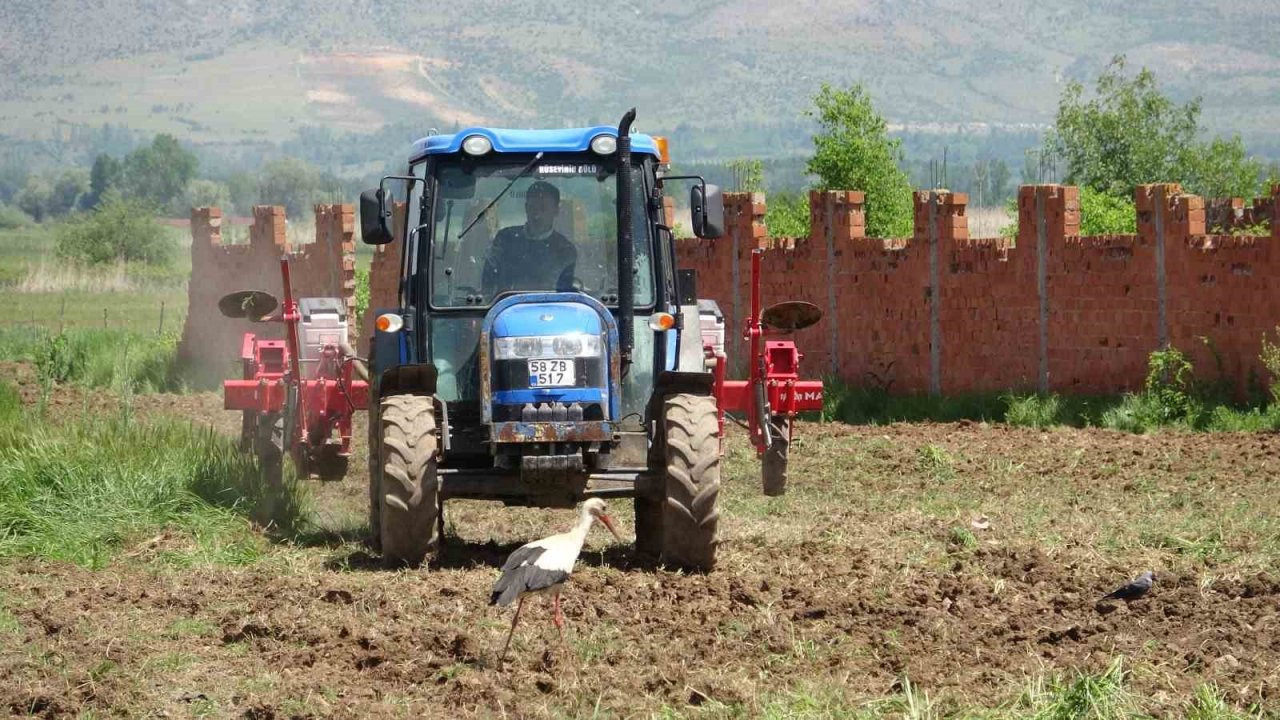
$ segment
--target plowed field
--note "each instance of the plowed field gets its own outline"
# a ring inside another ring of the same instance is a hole
[[[447,506],[448,543],[437,563],[420,570],[384,572],[360,541],[367,497],[361,459],[346,482],[310,486],[317,529],[276,544],[264,560],[246,567],[186,566],[167,558],[191,539],[170,533],[144,539],[101,570],[27,559],[0,569],[0,708],[50,717],[82,714],[239,717],[709,715],[903,714],[904,703],[925,701],[936,716],[1014,705],[1037,679],[1103,671],[1119,658],[1147,712],[1175,715],[1196,688],[1211,682],[1230,703],[1280,707],[1280,584],[1273,568],[1280,555],[1280,437],[1273,435],[1130,435],[1094,430],[1037,431],[979,424],[866,427],[802,424],[792,451],[791,491],[784,498],[762,498],[755,460],[740,432],[727,441],[720,565],[710,575],[686,575],[645,564],[604,532],[594,533],[565,596],[566,635],[559,641],[543,599],[528,604],[505,668],[495,660],[511,616],[485,605],[499,564],[518,543],[563,529],[573,513],[460,502]],[[239,424],[214,395],[137,397],[140,415],[180,413],[234,432]],[[1132,604],[1099,601],[1100,596],[1148,567],[1159,576],[1155,591]],[[65,391],[58,402],[85,408],[85,396]],[[625,531],[630,508],[617,507]]]

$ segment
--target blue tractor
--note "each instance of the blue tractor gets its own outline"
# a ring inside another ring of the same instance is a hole
[[[720,417],[702,337],[693,274],[675,270],[675,238],[664,211],[664,183],[691,181],[691,229],[701,238],[721,235],[724,209],[719,189],[697,177],[668,174],[665,140],[631,132],[634,108],[614,127],[530,131],[477,128],[427,137],[416,143],[405,175],[384,177],[378,189],[361,193],[362,239],[368,244],[402,243],[398,309],[379,309],[370,351],[370,518],[373,542],[389,565],[419,564],[437,549],[443,529],[443,501],[450,499],[492,499],[511,505],[568,507],[588,497],[634,498],[637,549],[675,566],[708,571],[716,559],[720,478]]]

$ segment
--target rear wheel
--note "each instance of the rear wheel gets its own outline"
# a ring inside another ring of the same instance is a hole
[[[438,442],[433,397],[412,395],[394,395],[382,398],[379,405],[377,446],[371,450],[376,458],[371,464],[371,501],[376,502],[378,535],[384,564],[388,566],[417,565],[438,546],[437,515],[437,485],[436,470]]]
[[[718,541],[718,495],[720,488],[720,451],[716,402],[713,397],[678,393],[664,400],[665,459],[666,463],[665,494],[662,516],[662,557],[666,562],[685,568],[703,571],[713,569]]]
[[[767,496],[779,496],[785,494],[788,477],[787,472],[789,444],[791,429],[790,420],[784,417],[776,416],[772,419],[772,443],[762,456],[762,468],[763,494]]]

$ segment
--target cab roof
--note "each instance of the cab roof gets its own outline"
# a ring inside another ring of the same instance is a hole
[[[617,137],[617,128],[608,126],[597,126],[584,128],[531,130],[473,127],[464,129],[452,134],[429,136],[414,142],[411,161],[416,161],[427,155],[458,153],[464,139],[472,135],[483,135],[491,141],[495,152],[504,153],[559,152],[575,152],[588,151],[591,139],[602,134]],[[657,145],[651,136],[642,134],[631,134],[632,152],[658,156]]]

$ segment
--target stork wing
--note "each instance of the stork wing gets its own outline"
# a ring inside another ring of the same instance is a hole
[[[519,548],[512,553],[501,568],[503,572],[507,572],[526,564],[532,565],[542,554],[546,552],[547,548],[537,543],[529,543]]]

